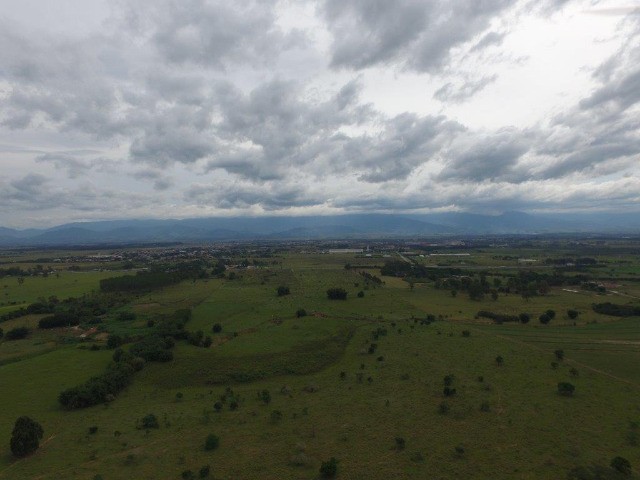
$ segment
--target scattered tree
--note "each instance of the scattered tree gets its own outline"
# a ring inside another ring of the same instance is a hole
[[[204,448],[207,451],[209,451],[217,449],[219,445],[219,437],[214,434],[209,434],[206,438]]]
[[[613,469],[625,475],[631,475],[632,471],[630,461],[625,458],[617,456],[611,460],[610,465]]]
[[[335,457],[331,457],[328,461],[322,463],[320,469],[320,474],[322,478],[334,478],[337,474],[337,469],[338,461]]]
[[[219,333],[222,331],[222,327],[220,323],[215,323],[212,328],[213,333]]]
[[[44,431],[41,425],[37,422],[26,416],[21,416],[16,420],[10,442],[10,447],[13,454],[17,457],[23,457],[29,455],[39,448],[39,440],[43,437]]]
[[[573,396],[573,395],[575,391],[575,386],[572,384],[568,382],[559,382],[557,386],[558,392],[560,395],[565,396]]]
[[[347,296],[347,291],[343,288],[338,287],[334,287],[327,290],[327,297],[331,300],[346,300]]]
[[[282,285],[277,287],[277,296],[279,297],[283,296],[291,294],[290,293],[290,288],[287,286]]]

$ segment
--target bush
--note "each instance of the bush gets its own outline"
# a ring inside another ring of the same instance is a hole
[[[337,466],[338,462],[335,457],[331,457],[328,461],[322,463],[319,471],[322,478],[334,478],[337,474]]]
[[[539,316],[539,321],[540,323],[545,325],[549,323],[551,321],[551,317],[546,313],[544,313]]]
[[[572,384],[568,382],[559,382],[557,386],[558,392],[560,395],[565,396],[573,396],[573,395],[575,391],[575,386]]]
[[[204,465],[206,466],[201,467],[199,471],[199,478],[205,478],[209,477],[210,473],[210,466],[208,465]]]
[[[573,320],[577,318],[579,314],[578,310],[570,309],[568,310],[567,311],[567,316],[571,319]]]
[[[217,449],[219,445],[219,437],[214,434],[210,434],[206,437],[205,442],[204,449],[207,451],[211,451]]]
[[[357,297],[359,298],[363,298],[365,296],[364,291],[363,292],[362,290],[358,292]]]
[[[121,336],[114,334],[110,334],[107,340],[107,348],[110,349],[115,349],[119,347],[123,344],[123,340]]]
[[[296,317],[299,318],[307,316],[307,313],[305,309],[301,308],[296,311]]]
[[[39,440],[43,437],[44,431],[41,425],[37,422],[26,416],[22,416],[16,420],[10,441],[10,447],[13,454],[17,457],[24,457],[34,452],[39,446]]]
[[[450,410],[450,406],[445,402],[443,402],[439,404],[438,409],[438,413],[442,415],[444,415],[448,414]]]
[[[327,290],[327,295],[328,299],[333,300],[346,300],[347,296],[347,292],[344,288],[334,287],[336,288],[331,288]]]
[[[8,340],[18,340],[26,338],[29,333],[29,329],[26,327],[17,327],[10,330],[5,334],[5,339]]]
[[[219,333],[222,331],[222,327],[220,323],[217,323],[213,325],[212,329],[213,333]]]
[[[277,287],[277,296],[279,297],[283,296],[291,294],[290,293],[290,289],[288,286],[284,286],[280,285],[282,286]]]
[[[159,423],[157,417],[153,414],[148,414],[142,418],[140,424],[142,429],[158,429],[159,427]]]
[[[554,351],[555,356],[557,360],[563,360],[564,358],[564,352],[562,349],[558,349]]]
[[[625,475],[631,475],[632,472],[631,467],[629,460],[619,456],[612,458],[610,464],[611,468]]]
[[[406,445],[406,442],[404,438],[402,437],[396,437],[395,440],[395,446],[396,450],[404,450]]]
[[[267,390],[262,390],[258,395],[259,399],[261,400],[263,404],[268,405],[271,401],[271,396],[269,391]]]
[[[530,315],[527,313],[520,313],[518,317],[521,323],[526,324],[530,321]]]

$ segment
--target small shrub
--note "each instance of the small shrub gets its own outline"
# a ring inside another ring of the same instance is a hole
[[[328,299],[333,300],[346,300],[347,296],[347,291],[343,288],[338,287],[334,287],[327,290],[327,295]]]
[[[90,428],[89,426],[88,433],[91,435],[96,434],[98,430],[98,427],[96,426],[91,426]]]
[[[216,401],[214,405],[214,410],[215,408],[216,412],[220,412],[221,411],[223,407],[223,403],[220,401]]]
[[[559,382],[557,386],[558,393],[563,396],[573,396],[573,395],[575,391],[575,386],[572,384],[568,382]]]
[[[575,368],[571,368],[569,371],[570,375],[573,377],[578,377],[579,375],[579,371]]]
[[[270,419],[272,423],[277,423],[281,420],[283,416],[282,412],[278,410],[273,410],[270,415]]]
[[[462,445],[458,445],[454,448],[456,456],[460,457],[464,456],[465,452],[465,450],[463,446]]]
[[[331,457],[328,461],[322,463],[319,471],[322,478],[333,478],[337,475],[337,471],[338,461],[335,457]]]
[[[261,400],[263,404],[268,405],[271,401],[271,396],[269,391],[267,390],[262,390],[258,395],[259,399]]]
[[[549,323],[551,321],[551,317],[548,314],[544,313],[539,316],[539,321],[540,323],[545,325]]]
[[[278,287],[277,286],[276,292],[277,290],[277,296],[279,297],[287,295],[291,294],[290,293],[290,289],[288,286],[284,286],[282,285]]]
[[[630,461],[625,458],[617,456],[611,460],[610,465],[613,469],[625,475],[631,475],[632,471]]]
[[[573,309],[569,309],[568,311],[567,309],[567,315],[570,319],[574,320],[578,317],[579,313],[578,311]]]
[[[504,364],[504,360],[502,356],[498,355],[495,360],[495,361],[498,366],[502,366]]]
[[[470,337],[471,333],[469,330],[463,330],[462,332],[462,336],[465,337]]]
[[[554,351],[554,352],[556,359],[562,361],[564,358],[564,352],[562,349],[558,349]]]
[[[358,292],[357,297],[359,298],[363,298],[365,296],[364,291],[363,292],[362,290]]]
[[[297,318],[301,318],[307,316],[307,313],[305,309],[301,308],[296,311],[296,316]]]
[[[222,331],[222,327],[220,323],[217,323],[213,325],[212,329],[213,333],[219,333]]]
[[[438,413],[442,415],[444,415],[448,414],[450,410],[450,406],[445,402],[443,402],[439,404],[438,409]]]
[[[488,412],[490,411],[490,407],[489,403],[485,401],[486,402],[482,402],[480,406],[480,411],[483,412]]]
[[[159,427],[159,423],[157,417],[153,414],[149,414],[147,415],[141,419],[141,428],[144,429],[158,429]]]
[[[181,478],[185,480],[191,480],[195,479],[195,476],[191,470],[185,470],[187,471],[183,471],[181,475]]]
[[[201,467],[198,474],[199,478],[205,478],[209,477],[210,473],[210,466],[208,465],[204,465],[206,466]]]
[[[206,437],[205,442],[204,449],[207,451],[211,451],[217,449],[219,445],[219,437],[214,434],[210,434]]]
[[[404,438],[402,437],[396,437],[395,440],[395,449],[398,450],[404,450],[406,445],[406,442]]]

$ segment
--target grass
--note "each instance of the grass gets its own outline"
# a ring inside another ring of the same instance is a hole
[[[516,294],[475,303],[460,292],[456,298],[426,283],[410,286],[399,278],[384,278],[384,287],[369,286],[357,271],[343,269],[345,263],[378,265],[384,260],[341,255],[285,253],[281,265],[252,270],[237,270],[235,280],[213,279],[188,282],[136,297],[127,308],[137,313],[139,319],[119,325],[108,319],[106,327],[118,332],[143,332],[148,318],[189,306],[194,313],[187,329],[201,329],[215,338],[209,349],[179,343],[174,349],[174,360],[166,364],[149,364],[135,375],[133,384],[108,405],[70,412],[62,411],[55,400],[60,391],[104,370],[112,352],[54,344],[55,351],[47,351],[62,332],[35,332],[25,340],[0,343],[0,431],[9,432],[17,415],[28,414],[44,425],[46,442],[34,456],[17,462],[8,455],[8,436],[0,460],[0,478],[87,479],[99,474],[106,478],[180,478],[183,471],[211,464],[214,479],[317,478],[320,464],[332,457],[339,458],[339,478],[477,478],[516,479],[563,478],[575,465],[606,464],[617,454],[629,459],[637,472],[640,449],[628,443],[629,422],[640,422],[640,330],[637,318],[617,319],[592,313],[590,304],[602,297],[589,293],[572,294],[555,288],[550,295],[525,302]],[[474,317],[478,310],[515,314],[526,311],[532,314],[531,323],[495,325]],[[239,409],[231,410],[228,401],[218,413],[213,407],[229,386],[239,399]],[[151,412],[161,421],[159,430],[138,430],[135,423]],[[350,292],[346,301],[329,301],[325,289],[339,285]],[[557,383],[568,380],[577,387],[572,399],[557,395]],[[536,316],[550,307],[559,313],[549,326],[539,325]],[[212,432],[220,437],[220,447],[205,452],[204,440]],[[443,397],[443,377],[453,375],[454,397]],[[575,326],[564,314],[570,307],[581,311]],[[257,395],[262,389],[271,392],[271,402],[265,406]],[[443,318],[429,325],[419,323],[429,313]],[[565,351],[565,359],[552,369],[558,347]],[[289,286],[292,294],[277,298],[278,285]],[[406,449],[397,450],[395,437],[405,438]],[[210,334],[213,323],[222,323],[222,333]],[[303,308],[312,315],[296,319],[296,309]],[[33,324],[36,316],[10,322]],[[438,410],[444,401],[450,409],[445,415]],[[304,465],[294,466],[290,460],[297,455]],[[374,354],[366,353],[372,342],[378,344]],[[386,329],[386,335],[372,336],[377,329]],[[495,360],[499,354],[505,361],[500,367]],[[95,434],[87,433],[90,426],[99,427]]]

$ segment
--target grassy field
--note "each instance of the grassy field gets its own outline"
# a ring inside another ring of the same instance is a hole
[[[630,460],[637,474],[640,463],[640,318],[614,318],[592,312],[592,302],[640,303],[633,299],[585,291],[576,293],[557,288],[527,301],[514,294],[478,301],[435,288],[429,281],[411,286],[400,278],[383,277],[380,287],[344,264],[378,266],[386,259],[312,253],[284,253],[277,263],[258,268],[227,271],[225,278],[192,280],[134,297],[120,311],[136,312],[136,320],[118,323],[108,315],[102,328],[115,334],[144,335],[148,320],[184,307],[193,310],[188,331],[202,330],[214,340],[209,349],[178,342],[171,363],[148,363],[113,403],[67,412],[56,403],[59,392],[105,370],[113,351],[104,349],[104,337],[82,342],[61,340],[75,335],[67,329],[42,332],[35,329],[39,316],[24,317],[0,324],[5,331],[24,324],[34,330],[26,339],[0,342],[0,429],[5,440],[0,447],[0,479],[186,478],[208,464],[215,479],[317,479],[320,464],[332,457],[339,459],[337,479],[421,479],[426,478],[559,479],[575,466],[605,465],[618,454]],[[15,278],[0,279],[11,286],[10,301],[31,301],[43,295],[72,296],[96,289],[99,279],[114,272],[91,272],[30,279],[18,287]],[[42,423],[45,434],[39,451],[23,460],[12,458],[8,446],[13,421],[20,415],[28,415]],[[531,313],[531,323],[497,325],[475,315],[480,309],[506,314]],[[219,412],[213,407],[229,387],[239,401],[236,411],[226,401]],[[159,429],[138,429],[140,419],[151,412],[159,419]],[[347,301],[330,301],[324,292],[331,287],[347,289]],[[564,380],[576,385],[575,396],[558,395],[556,385]],[[550,325],[541,325],[536,318],[548,308],[558,313]],[[205,438],[212,433],[221,437],[218,449],[205,451]],[[455,395],[443,396],[444,377],[451,375]],[[289,286],[291,294],[278,297],[275,290],[281,285]],[[568,308],[581,312],[575,321],[565,316]],[[271,394],[268,405],[257,395],[265,389]],[[519,254],[546,258],[543,250]],[[429,324],[421,320],[432,314],[437,320]],[[222,332],[211,333],[215,322],[222,326]],[[557,360],[554,351],[564,351],[564,360]],[[497,262],[490,251],[485,263]],[[307,316],[297,317],[296,310],[305,309]]]

